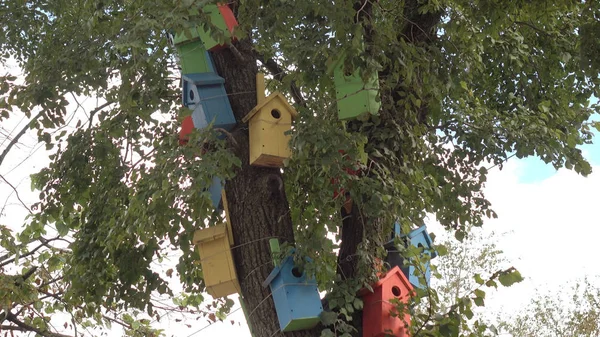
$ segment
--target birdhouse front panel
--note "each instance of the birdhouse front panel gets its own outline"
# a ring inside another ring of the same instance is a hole
[[[189,29],[189,38],[183,31],[174,36],[173,41],[176,46],[200,40],[206,50],[215,51],[222,48],[234,38],[233,31],[238,24],[232,11],[226,4],[218,5],[211,5],[204,6],[203,11],[210,17],[211,27],[208,24],[195,27]],[[225,41],[225,43],[218,43],[212,36],[213,32],[211,30],[213,24],[218,31],[217,34],[222,34]]]
[[[212,178],[212,182],[209,188],[209,190],[211,201],[216,211],[217,210],[222,210],[221,204],[221,200],[222,192],[224,185],[223,181],[219,178],[219,177],[215,176]]]
[[[393,239],[385,245],[388,254],[385,260],[391,267],[398,266],[414,287],[422,289],[427,288],[430,284],[431,271],[430,262],[428,261],[419,266],[411,265],[404,265],[404,258],[395,246]],[[401,241],[404,241],[404,246],[406,247],[409,241],[412,246],[419,247],[423,247],[423,254],[429,255],[429,259],[436,257],[435,253],[432,249],[432,242],[431,237],[428,235],[425,224],[417,229],[413,230],[407,235],[401,237]],[[425,283],[420,280],[420,277],[424,277]]]
[[[225,80],[215,73],[210,72],[208,73],[201,73],[187,74],[183,76],[183,100],[185,105],[194,111],[193,116],[196,128],[202,129],[212,123],[214,127],[230,130],[237,124],[226,92],[223,84]],[[203,106],[198,109],[198,105]]]
[[[374,115],[378,114],[381,104],[377,100],[379,89],[379,81],[377,73],[374,73],[367,81],[363,81],[360,75],[360,71],[358,68],[353,74],[346,74],[343,70],[343,62],[334,70],[334,80],[336,91],[336,96],[338,112],[338,118],[342,120],[353,119],[365,114],[369,114]]]
[[[219,225],[196,231],[194,234],[193,243],[198,246],[204,281],[207,291],[212,297],[217,298],[226,296],[240,292],[240,287],[238,281],[228,236],[229,234],[225,224],[219,224]]]
[[[288,257],[283,261],[281,265],[275,268],[263,285],[268,284],[270,287],[278,318],[281,330],[285,332],[292,331],[304,330],[312,328],[318,324],[320,320],[319,316],[323,309],[317,287],[316,281],[313,277],[309,278],[294,265],[292,257]]]
[[[177,46],[179,56],[182,69],[182,74],[212,72],[214,71],[209,54],[205,49],[201,42],[198,41]]]
[[[184,145],[188,143],[189,139],[189,135],[192,131],[194,127],[194,123],[192,117],[193,116],[186,116],[182,122],[182,125],[179,134],[179,145]]]
[[[250,142],[250,164],[253,165],[271,167],[283,167],[283,160],[291,156],[291,151],[289,147],[290,135],[285,133],[291,130],[291,125],[293,117],[297,114],[281,94],[276,93],[269,96],[263,104],[258,106],[251,113],[255,113],[249,118]]]
[[[408,327],[410,324],[410,314],[407,307],[400,314],[397,310],[395,300],[407,305],[413,291],[412,287],[407,279],[398,267],[394,267],[375,284],[372,286],[373,292],[363,289],[359,294],[363,301],[363,337],[395,336],[402,337],[408,337]]]

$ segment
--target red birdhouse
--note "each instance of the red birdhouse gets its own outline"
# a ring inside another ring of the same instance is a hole
[[[340,194],[344,196],[345,192],[344,188],[334,188],[333,199],[336,199]],[[351,168],[344,168],[345,172],[349,175],[353,175],[354,176],[358,175],[360,171],[359,170],[355,170]],[[339,182],[339,178],[332,178],[331,180],[331,184],[336,186]],[[343,155],[346,153],[342,150],[337,151]],[[343,156],[348,160],[350,159],[346,156]]]
[[[406,311],[399,314],[396,309],[396,305],[390,301],[397,298],[401,303],[407,304],[413,293],[413,287],[398,266],[390,270],[376,283],[372,285],[373,293],[367,289],[362,289],[358,294],[362,299],[364,304],[363,309],[363,337],[381,337],[385,336],[408,337],[408,327],[410,324],[410,314],[407,306]]]
[[[182,122],[181,129],[179,133],[179,145],[184,145],[188,143],[189,139],[189,135],[192,131],[194,129],[194,125],[193,120],[191,116],[186,116]]]

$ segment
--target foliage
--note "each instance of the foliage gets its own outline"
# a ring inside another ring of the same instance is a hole
[[[588,106],[591,95],[599,93],[597,40],[599,3],[595,1],[480,1],[450,0],[365,2],[357,10],[355,1],[236,1],[240,39],[253,44],[254,52],[277,63],[285,72],[273,86],[293,97],[292,84],[301,91],[300,116],[292,133],[293,156],[283,174],[299,254],[312,256],[321,288],[342,300],[333,306],[350,334],[352,310],[361,310],[354,292],[373,278],[373,261],[395,218],[406,228],[422,223],[426,214],[433,214],[461,240],[472,227],[495,215],[482,191],[490,164],[499,166],[510,157],[537,156],[548,163],[587,175],[592,170],[576,146],[592,142],[591,125],[586,121],[597,108]],[[243,170],[242,160],[212,131],[194,133],[189,146],[178,147],[175,134],[184,109],[174,107],[178,92],[173,51],[164,30],[180,31],[206,21],[202,8],[208,1],[6,1],[0,2],[3,30],[0,46],[3,61],[12,56],[23,70],[25,84],[10,76],[0,78],[0,120],[23,115],[31,119],[31,127],[51,152],[51,164],[32,177],[32,186],[40,192],[40,199],[19,235],[3,231],[1,244],[14,268],[2,271],[0,290],[10,294],[1,311],[41,315],[26,323],[36,329],[51,330],[41,312],[73,312],[75,325],[89,319],[106,323],[103,314],[137,309],[152,317],[161,317],[152,298],[156,295],[175,296],[169,279],[156,265],[173,249],[180,251],[175,271],[189,306],[198,310],[204,289],[201,268],[196,264],[191,239],[193,231],[223,220],[212,209],[206,190],[214,173],[228,180]],[[333,81],[327,67],[341,55],[346,56],[346,68],[360,67],[363,75],[379,71],[382,111],[369,120],[343,123],[336,119]],[[369,221],[358,249],[360,273],[343,283],[335,268],[337,241],[325,234],[341,232],[338,212],[343,201],[331,199],[330,179],[338,178]],[[433,295],[429,312],[417,318],[419,333],[428,336],[456,336],[462,317],[472,317],[472,303],[483,304],[484,292],[479,288],[444,310]],[[71,131],[64,130],[69,99],[77,95],[94,96],[101,102]],[[511,285],[521,277],[511,268],[474,280],[481,286]],[[147,321],[124,318],[122,324],[132,332],[147,327]],[[35,276],[22,281],[16,293],[11,275],[22,275],[34,267]],[[348,165],[358,165],[360,177],[341,174]],[[40,293],[47,280],[53,280],[51,296]],[[198,143],[211,149],[198,157]],[[45,236],[66,244],[49,245]],[[43,248],[31,254],[40,241]]]

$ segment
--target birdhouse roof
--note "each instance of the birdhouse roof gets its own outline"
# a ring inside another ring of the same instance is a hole
[[[261,102],[248,113],[242,120],[245,124],[247,122],[268,103],[274,100],[278,100],[285,106],[285,110],[291,115],[294,120],[298,115],[297,111],[289,104],[287,100],[282,94],[278,92],[274,92]]]
[[[223,84],[225,81],[224,79],[213,72],[209,72],[205,73],[195,73],[187,74],[183,75],[183,80],[188,81],[200,86],[207,85]]]
[[[286,264],[291,263],[293,264],[293,256],[289,256],[286,258],[277,266],[274,269],[265,280],[262,284],[265,288],[269,286],[269,285],[275,278],[279,273],[284,266]]]
[[[413,287],[407,278],[398,266],[396,266],[391,269],[380,279],[376,283],[371,285],[373,289],[381,287],[384,284],[395,279],[399,281],[411,294],[413,290]],[[370,292],[367,288],[363,288],[358,295],[363,296]]]
[[[182,145],[186,144],[188,141],[188,135],[193,131],[194,127],[194,125],[193,120],[191,116],[186,116],[182,122],[181,129],[179,133],[179,144]]]
[[[218,225],[195,231],[193,238],[193,244],[198,244],[200,243],[217,239],[224,237],[227,233],[225,224],[218,224]]]

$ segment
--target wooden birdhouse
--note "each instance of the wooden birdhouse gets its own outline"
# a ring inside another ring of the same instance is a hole
[[[222,43],[217,42],[213,37],[213,33],[208,25],[194,27],[189,30],[189,38],[183,31],[174,36],[173,41],[176,46],[196,41],[200,41],[206,50],[215,51],[223,48],[234,39],[235,41],[234,30],[238,25],[238,23],[230,7],[226,4],[219,4],[217,5],[208,5],[203,8],[203,12],[207,14],[210,18],[210,23],[216,27],[218,31],[217,34],[222,34],[225,41]]]
[[[213,72],[210,56],[200,41],[197,41],[176,46],[177,49],[182,69],[182,74]]]
[[[194,125],[193,120],[191,116],[186,116],[182,122],[181,128],[179,134],[179,145],[184,145],[188,143],[189,139],[189,135],[192,131],[194,127]]]
[[[216,211],[217,210],[222,210],[221,204],[222,194],[222,193],[224,186],[222,179],[216,176],[213,176],[211,184],[208,190],[210,194],[211,201]]]
[[[275,268],[263,283],[264,287],[269,286],[271,291],[280,326],[281,331],[285,332],[310,329],[317,325],[320,320],[319,316],[323,309],[316,282],[315,277],[308,277],[305,272],[300,271],[294,264],[293,258],[289,255],[280,265]]]
[[[217,298],[226,296],[240,292],[240,288],[231,251],[231,242],[229,238],[233,234],[229,232],[226,224],[219,224],[219,225],[196,231],[193,238],[193,243],[198,247],[205,285],[207,291],[212,297]]]
[[[347,71],[344,66],[344,57],[334,65],[334,81],[336,92],[338,115],[339,120],[346,120],[355,118],[368,114],[373,115],[377,115],[379,111],[381,103],[377,99],[379,88],[379,82],[378,75],[375,71],[367,80],[362,80],[360,68],[352,71]]]
[[[263,74],[257,74],[257,106],[253,109],[243,118],[243,122],[249,122],[250,165],[273,167],[283,167],[283,160],[290,157],[291,152],[288,144],[292,136],[284,134],[290,130],[293,119],[297,117],[297,112],[287,101],[281,93],[275,92],[265,98],[264,91],[265,90]]]
[[[183,104],[192,110],[192,117],[196,128],[202,129],[213,123],[214,128],[222,128],[226,130],[230,130],[236,125],[236,121],[232,111],[228,97],[224,87],[224,79],[213,72],[197,73],[183,75]]]
[[[363,337],[381,337],[385,336],[408,337],[408,328],[411,318],[408,309],[402,312],[398,312],[396,308],[396,304],[391,301],[395,299],[402,303],[407,304],[414,291],[410,283],[398,267],[394,267],[385,274],[379,281],[372,285],[373,292],[367,289],[362,289],[358,295],[363,301],[363,311],[362,315],[363,323]]]
[[[424,289],[430,285],[430,281],[431,269],[429,260],[421,266],[409,265],[404,265],[404,258],[398,250],[393,239],[384,245],[388,253],[388,254],[385,260],[391,267],[398,266],[408,279],[411,284],[416,288]],[[424,225],[412,231],[407,235],[400,235],[400,240],[405,248],[409,244],[416,247],[422,247],[423,253],[429,255],[429,259],[435,258],[437,255],[432,248],[432,241],[426,229],[426,225]],[[399,235],[399,224],[395,224],[396,231]],[[425,285],[418,279],[422,276],[425,280]]]

